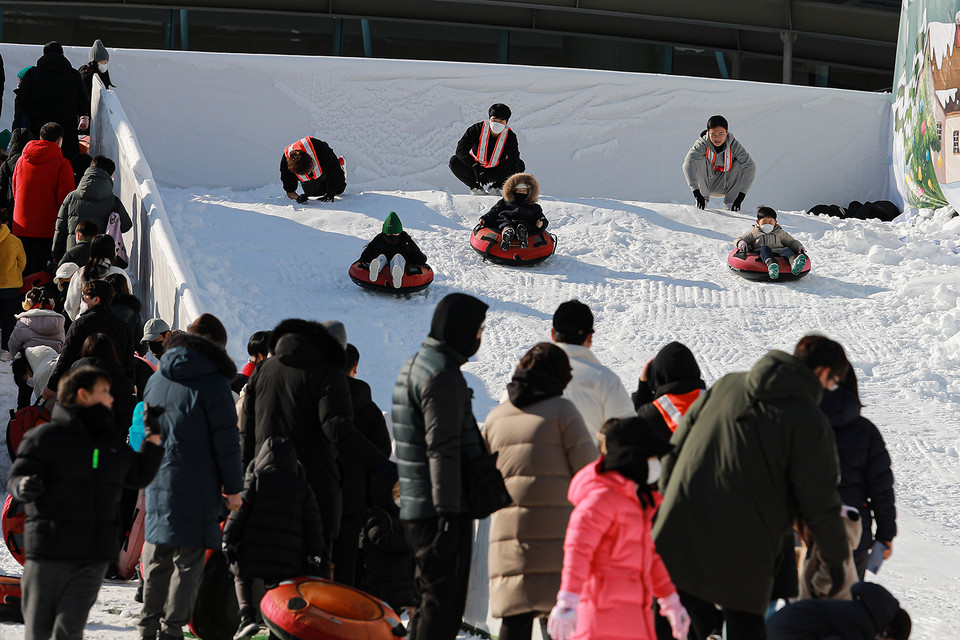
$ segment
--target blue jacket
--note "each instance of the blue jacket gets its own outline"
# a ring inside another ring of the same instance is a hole
[[[143,398],[146,403],[167,409],[160,419],[163,435],[164,455],[159,472],[146,491],[145,540],[151,543],[182,547],[218,548],[222,542],[219,521],[222,493],[233,494],[242,492],[243,484],[237,417],[229,382],[236,373],[235,365],[223,349],[206,339],[188,334],[179,334],[171,338],[157,371],[149,380]]]

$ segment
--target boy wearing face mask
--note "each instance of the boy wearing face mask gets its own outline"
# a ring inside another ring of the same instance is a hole
[[[488,111],[489,119],[475,124],[468,128],[458,143],[455,155],[450,158],[449,166],[454,175],[469,188],[474,195],[483,194],[486,187],[487,192],[499,195],[500,188],[508,176],[525,171],[525,165],[520,158],[517,135],[507,126],[512,111],[504,104],[498,103],[491,106]]]
[[[501,249],[506,251],[514,240],[517,239],[521,248],[528,248],[528,236],[546,228],[548,223],[537,200],[540,192],[538,182],[531,174],[519,173],[510,177],[503,184],[503,196],[490,210],[479,219],[480,225],[501,231]]]
[[[807,258],[803,245],[784,230],[777,222],[777,214],[775,210],[766,206],[760,206],[757,210],[757,221],[748,232],[737,238],[735,242],[738,251],[743,252],[754,251],[758,252],[762,261],[767,265],[770,278],[776,280],[779,276],[779,266],[775,258],[779,256],[787,260],[790,266],[793,275],[799,274],[806,264]]]

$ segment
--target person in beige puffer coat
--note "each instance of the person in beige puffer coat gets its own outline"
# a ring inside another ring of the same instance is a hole
[[[738,251],[745,253],[749,251],[756,251],[760,254],[760,258],[768,267],[768,272],[771,279],[777,279],[779,275],[779,266],[776,261],[776,256],[782,257],[788,261],[793,275],[799,274],[808,261],[803,245],[783,229],[777,222],[777,212],[770,207],[760,206],[757,210],[757,222],[744,234],[738,237],[734,242]]]
[[[523,356],[507,389],[509,399],[491,411],[484,425],[483,436],[491,452],[498,453],[498,465],[514,504],[494,513],[491,522],[488,564],[490,579],[490,608],[492,616],[504,619],[499,638],[503,640],[529,639],[534,618],[547,615],[554,605],[563,566],[563,541],[572,506],[566,499],[570,481],[577,471],[597,459],[599,452],[575,405],[561,395],[571,376],[570,362],[565,352],[554,344],[540,342]]]

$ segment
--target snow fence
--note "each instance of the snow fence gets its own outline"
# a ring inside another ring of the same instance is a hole
[[[135,274],[137,294],[144,305],[144,320],[160,316],[176,329],[183,329],[201,313],[201,307],[194,293],[197,288],[195,276],[182,254],[172,230],[150,167],[141,149],[134,131],[114,91],[105,89],[101,81],[96,77],[93,90],[91,128],[91,155],[105,155],[115,160],[114,189],[131,216],[133,227],[124,237],[129,256],[130,268]]]

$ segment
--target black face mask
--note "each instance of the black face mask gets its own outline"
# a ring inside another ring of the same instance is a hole
[[[515,192],[513,197],[516,204],[524,204],[527,202],[529,194],[525,193]]]
[[[159,358],[163,354],[164,350],[162,339],[157,341],[152,341],[148,343],[149,349],[155,356]]]

